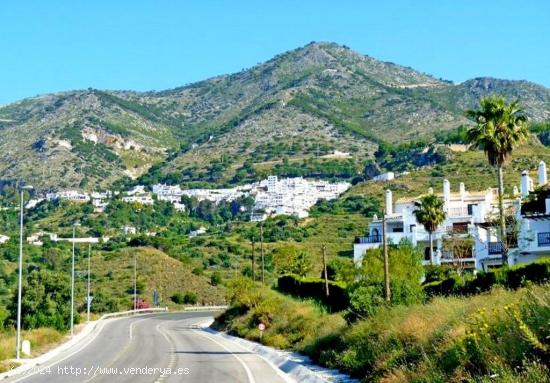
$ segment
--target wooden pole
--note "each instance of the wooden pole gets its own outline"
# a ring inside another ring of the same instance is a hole
[[[325,292],[327,297],[329,296],[329,292],[328,275],[327,270],[326,251],[326,246],[324,243],[322,247],[323,259],[324,278],[325,282]]]
[[[386,223],[386,216],[384,212],[382,223],[383,241],[384,270],[384,297],[386,302],[390,302],[391,296],[390,286],[389,265],[388,246],[387,242]]]
[[[263,224],[261,224],[260,227],[260,241],[261,249],[260,247],[261,255],[261,265],[262,263],[261,276],[262,284],[265,284],[265,258],[263,240]]]
[[[256,280],[255,269],[255,240],[253,236],[252,239],[252,280],[254,281]]]

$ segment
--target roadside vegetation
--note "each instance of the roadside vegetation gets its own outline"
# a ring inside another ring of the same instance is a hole
[[[353,297],[347,310],[332,313],[317,298],[304,299],[296,295],[287,295],[257,284],[245,278],[236,279],[229,283],[227,297],[232,307],[216,319],[215,327],[228,330],[233,334],[279,348],[288,349],[304,353],[323,366],[339,369],[366,382],[545,382],[549,381],[550,326],[550,263],[544,261],[539,268],[546,277],[539,280],[542,284],[530,283],[528,275],[541,275],[521,267],[502,269],[498,274],[505,279],[489,288],[454,294],[443,297],[427,293],[428,289],[421,287],[415,273],[401,276],[416,286],[416,293],[394,299],[390,305],[384,303],[381,289],[368,290],[352,285],[348,286],[349,295],[360,292],[361,301],[355,303]],[[366,259],[365,269],[381,270],[380,258]],[[451,272],[430,267],[432,277]],[[513,286],[504,281],[515,280],[513,276],[522,275],[519,284]],[[259,323],[267,324],[262,338],[257,327]]]

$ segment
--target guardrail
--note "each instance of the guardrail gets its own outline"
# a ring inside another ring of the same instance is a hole
[[[151,308],[132,310],[125,311],[121,312],[111,313],[105,314],[98,319],[101,320],[117,317],[130,315],[146,313],[163,312],[169,312],[168,307],[163,307],[165,308]]]
[[[228,306],[226,305],[220,305],[218,306],[188,306],[184,308],[184,311],[211,311],[224,310],[228,308]]]

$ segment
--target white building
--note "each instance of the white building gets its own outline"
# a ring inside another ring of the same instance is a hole
[[[336,198],[343,193],[350,187],[350,183],[329,183],[325,181],[312,181],[304,179],[300,177],[294,178],[287,178],[279,180],[277,176],[270,176],[266,179],[256,184],[251,193],[255,198],[255,205],[254,210],[259,211],[263,211],[269,215],[294,215],[303,218],[307,217],[309,209],[320,200],[328,200]],[[253,214],[250,220],[259,220],[259,215]]]
[[[191,238],[195,237],[199,235],[205,234],[207,231],[207,229],[203,226],[202,226],[198,228],[198,229],[190,231],[189,236]]]
[[[390,181],[394,179],[395,179],[395,174],[392,172],[387,172],[374,177],[373,176],[373,180],[378,181]]]
[[[507,241],[509,245],[508,254],[508,264],[513,265],[527,263],[550,256],[550,198],[548,193],[544,200],[538,201],[538,209],[534,211],[526,211],[525,206],[521,206],[534,188],[534,184],[527,171],[523,171],[521,175],[520,192],[521,199],[515,200],[513,212],[515,211],[517,238]],[[491,227],[477,227],[475,251],[480,269],[487,269],[501,264],[502,252],[502,245],[497,239],[497,228]],[[541,161],[537,167],[538,187],[548,187],[546,164]]]
[[[74,190],[69,190],[65,191],[51,193],[47,193],[45,198],[49,201],[58,200],[58,199],[63,200],[67,200],[73,202],[88,202],[90,199],[90,195],[87,193]]]
[[[25,206],[25,209],[31,209],[35,207],[40,203],[46,199],[43,198],[33,198],[29,200]]]
[[[461,183],[458,193],[451,193],[450,183],[445,179],[442,196],[447,217],[445,221],[434,234],[434,264],[455,264],[457,260],[452,253],[443,252],[442,245],[443,239],[451,233],[472,237],[473,243],[471,256],[461,259],[463,266],[484,270],[502,265],[503,245],[497,238],[498,226],[496,219],[498,215],[498,198],[496,190],[489,189],[484,192],[470,193]],[[507,214],[515,215],[517,227],[508,236],[508,256],[507,263],[511,265],[527,263],[550,255],[550,191],[544,201],[538,201],[539,211],[522,212],[522,204],[534,188],[534,184],[527,171],[523,171],[521,177],[521,181],[519,194],[521,198],[503,201]],[[416,220],[413,213],[416,199],[410,200],[402,199],[393,204],[391,191],[387,190],[386,197],[387,238],[389,243],[397,243],[404,238],[423,249],[425,257],[424,262],[429,264],[429,241],[428,234]],[[380,246],[382,242],[382,221],[375,217],[369,226],[367,236],[357,237],[354,246],[354,261],[359,264],[366,250]],[[538,187],[548,186],[546,166],[542,161],[537,168]]]
[[[123,231],[124,235],[136,235],[137,231],[136,227],[127,225],[123,226]]]
[[[442,197],[444,202],[444,209],[447,216],[445,221],[433,234],[434,252],[434,259],[429,260],[429,234],[422,225],[417,222],[414,212],[417,208],[415,203],[420,199],[400,199],[394,204],[391,190],[386,190],[386,207],[385,212],[388,243],[396,244],[405,239],[414,245],[422,248],[424,255],[424,263],[427,264],[431,262],[435,264],[454,263],[458,260],[451,253],[443,251],[443,241],[446,236],[452,235],[457,238],[465,237],[474,233],[478,224],[486,222],[487,218],[495,214],[497,201],[496,192],[491,189],[481,192],[469,192],[461,182],[458,192],[452,193],[450,184],[448,180],[444,180]],[[375,216],[369,227],[366,236],[356,238],[354,246],[354,262],[360,263],[364,254],[367,249],[382,246],[382,220]],[[471,256],[462,258],[461,262],[467,267],[473,268],[477,266],[473,251]]]
[[[0,244],[3,244],[7,242],[10,238],[9,236],[1,235],[0,233]]]

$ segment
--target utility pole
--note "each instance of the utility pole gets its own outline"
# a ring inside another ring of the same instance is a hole
[[[252,243],[251,241],[252,247],[252,280],[254,281],[256,280],[255,271],[256,266],[255,263],[255,239],[256,238],[252,237]]]
[[[134,314],[137,309],[137,256],[135,252],[134,255],[134,306],[133,304]]]
[[[384,297],[386,302],[390,302],[391,296],[389,274],[389,262],[388,249],[386,227],[386,215],[384,212],[382,222],[383,242],[383,246],[384,268]]]
[[[260,226],[260,235],[261,249],[260,247],[261,253],[261,262],[262,266],[261,275],[262,284],[265,284],[265,258],[263,240],[263,223],[261,223]]]
[[[87,322],[91,321],[90,320],[90,315],[91,299],[90,292],[91,278],[90,274],[91,270],[91,244],[89,244],[88,249],[88,262],[87,283]]]
[[[327,271],[326,252],[326,245],[324,244],[322,245],[323,263],[324,274],[325,286],[325,292],[327,297],[329,296],[329,292],[328,275]]]

